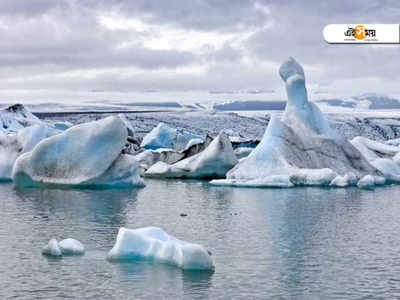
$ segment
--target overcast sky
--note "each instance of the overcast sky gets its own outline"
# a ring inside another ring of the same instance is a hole
[[[214,98],[269,99],[281,99],[285,97],[278,71],[280,63],[289,56],[293,56],[303,65],[311,98],[322,98],[329,96],[357,95],[368,92],[374,92],[392,95],[400,94],[399,45],[386,46],[360,45],[330,45],[323,41],[322,30],[325,25],[332,23],[400,23],[400,1],[351,1],[277,0],[273,1],[231,0],[44,0],[0,0],[0,102],[23,100],[85,100],[89,99],[176,100],[194,99],[200,101]]]

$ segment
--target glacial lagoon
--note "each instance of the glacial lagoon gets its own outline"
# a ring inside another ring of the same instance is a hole
[[[160,299],[164,298],[205,299],[265,299],[269,298],[314,299],[347,299],[400,297],[400,217],[399,185],[380,187],[374,190],[303,187],[288,189],[255,189],[212,186],[205,181],[191,181],[146,179],[146,187],[139,189],[110,189],[106,190],[74,189],[15,189],[11,183],[0,184],[0,299],[59,299],[64,298],[95,299]],[[215,266],[215,272],[201,272],[185,271],[169,265],[147,262],[108,262],[105,256],[113,246],[119,227],[136,228],[145,226],[158,226],[181,239],[201,244],[211,251]],[[86,251],[84,256],[66,256],[62,258],[47,258],[41,254],[42,247],[53,237],[60,239],[70,237],[83,241]]]

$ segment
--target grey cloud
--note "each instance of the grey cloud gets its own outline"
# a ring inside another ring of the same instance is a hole
[[[331,23],[399,23],[400,5],[398,1],[315,1],[221,0],[166,1],[158,0],[37,0],[33,1],[19,0],[0,0],[0,88],[65,89],[131,91],[156,90],[160,91],[173,90],[183,91],[192,90],[215,91],[261,91],[276,90],[282,86],[276,69],[270,69],[265,66],[276,66],[288,56],[293,56],[306,66],[308,83],[327,89],[339,80],[363,82],[364,77],[377,77],[388,86],[399,80],[397,64],[399,47],[383,47],[375,48],[369,45],[329,45],[323,41],[322,30],[325,25]],[[251,30],[254,34],[238,46],[228,40],[221,49],[211,47],[202,54],[174,49],[168,50],[156,50],[145,47],[144,41],[152,37],[150,32],[137,32],[133,30],[109,30],[98,23],[97,16],[114,10],[129,18],[139,18],[152,24],[175,26],[183,30],[192,30],[233,33]],[[205,72],[200,74],[174,72],[178,67],[195,65],[202,65]],[[95,70],[99,74],[89,78],[78,75],[74,78],[64,76],[67,71],[85,72]],[[132,67],[139,68],[138,75],[125,75],[125,70]],[[366,91],[374,91],[375,87],[366,87]],[[244,60],[253,61],[253,65],[246,64]],[[168,72],[155,72],[165,68]],[[268,13],[261,8],[267,6]],[[130,45],[121,48],[122,43]]]

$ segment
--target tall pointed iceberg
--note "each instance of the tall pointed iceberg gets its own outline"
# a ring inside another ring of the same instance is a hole
[[[363,156],[353,145],[339,135],[330,127],[329,123],[316,105],[308,100],[307,91],[305,85],[305,77],[303,67],[292,58],[288,58],[281,66],[279,72],[281,77],[285,84],[288,100],[282,118],[273,115],[260,144],[255,148],[249,156],[241,161],[231,170],[227,174],[227,180],[213,180],[211,184],[222,185],[289,187],[296,185],[333,185],[337,182],[341,182],[340,187],[356,183],[358,179],[368,174],[375,176],[381,175]]]

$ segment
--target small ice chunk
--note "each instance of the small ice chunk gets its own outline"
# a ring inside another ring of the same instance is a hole
[[[230,170],[238,161],[233,152],[233,148],[229,139],[225,133],[221,132],[208,146],[205,150],[197,154],[177,162],[177,163],[170,165],[160,161],[153,165],[146,171],[144,175],[149,177],[164,178],[221,178],[225,176],[226,172]]]
[[[357,178],[355,174],[351,172],[349,173],[348,173],[343,176],[339,175],[337,176],[331,181],[330,186],[339,187],[345,187],[349,186],[356,185],[357,181]]]
[[[154,227],[146,227],[132,230],[120,227],[115,244],[108,254],[108,260],[146,260],[174,265],[183,269],[194,270],[212,270],[214,267],[212,259],[207,250],[201,245],[195,244],[180,240],[168,234],[160,228]]]
[[[358,181],[357,185],[359,188],[366,189],[370,189],[374,188],[375,184],[375,181],[374,176],[370,175],[366,175]]]
[[[290,177],[287,175],[271,175],[264,178],[256,179],[246,181],[242,181],[233,179],[211,180],[210,184],[220,186],[226,186],[247,187],[266,187],[287,188],[292,187],[295,185],[290,181]]]
[[[84,254],[85,250],[83,244],[79,241],[75,239],[71,238],[67,238],[59,242],[58,245],[63,255],[80,255]]]
[[[58,243],[56,239],[52,238],[48,243],[42,250],[42,254],[44,255],[58,257],[62,256],[62,253]]]

